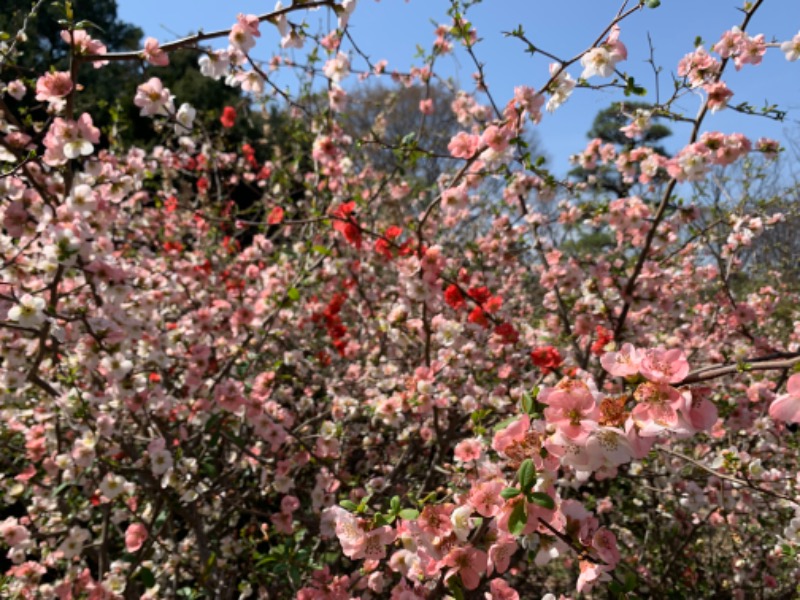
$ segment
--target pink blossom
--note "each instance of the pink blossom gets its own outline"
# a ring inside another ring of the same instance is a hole
[[[61,38],[66,43],[74,46],[77,53],[83,55],[98,55],[107,54],[107,47],[99,41],[95,40],[83,29],[76,29],[71,31],[63,30],[60,33]],[[108,64],[108,61],[93,61],[94,68],[99,68]]]
[[[22,99],[26,92],[26,88],[24,84],[21,80],[17,79],[12,81],[7,84],[6,90],[11,97],[18,101]]]
[[[642,375],[651,381],[665,383],[676,383],[681,381],[689,374],[689,365],[684,353],[678,349],[666,350],[662,348],[644,350],[640,365],[640,371]]]
[[[83,113],[77,121],[70,121],[60,118],[56,118],[51,125],[43,141],[46,151],[43,160],[48,164],[54,166],[65,164],[68,160],[90,155],[94,150],[94,144],[99,143],[100,132],[98,128],[94,127],[91,116],[87,113]]]
[[[487,556],[485,552],[471,547],[466,548],[458,547],[454,547],[440,563],[451,568],[446,575],[446,579],[458,574],[465,589],[470,590],[476,589],[480,583],[481,576],[486,572],[487,564]]]
[[[581,382],[564,380],[558,387],[547,390],[540,394],[539,401],[547,405],[544,415],[548,423],[553,425],[577,443],[581,443],[593,429],[600,413],[594,397],[586,385]]]
[[[496,152],[502,152],[509,146],[509,138],[508,131],[491,124],[484,132],[481,138],[482,143],[486,145]]]
[[[729,100],[733,95],[733,93],[724,82],[717,82],[706,84],[703,87],[708,96],[708,106],[711,111],[715,112],[727,106]]]
[[[775,420],[792,423],[800,423],[800,373],[796,373],[790,377],[787,383],[787,393],[775,399],[770,406],[769,411],[770,417]]]
[[[335,83],[341,82],[350,72],[350,62],[348,57],[346,54],[339,52],[336,56],[328,60],[324,66],[323,69],[324,74]]]
[[[472,487],[469,492],[468,503],[481,515],[485,517],[492,517],[498,514],[504,503],[500,493],[505,486],[502,481],[496,480],[481,482]]]
[[[259,22],[257,15],[245,15],[241,13],[237,17],[237,21],[231,29],[228,38],[232,46],[244,53],[246,53],[255,46],[255,38],[260,37]]]
[[[136,95],[134,99],[134,104],[141,109],[140,114],[142,116],[167,115],[175,112],[174,107],[172,102],[174,97],[170,93],[169,89],[165,88],[160,79],[156,77],[152,77],[145,83],[138,86]]]
[[[159,41],[152,37],[148,37],[145,42],[142,56],[146,61],[155,66],[167,66],[169,63],[169,57],[167,53],[159,47]]]
[[[631,343],[625,343],[619,351],[605,353],[600,360],[601,364],[605,370],[615,377],[629,377],[635,375],[639,372],[639,364],[642,358],[639,352]]]
[[[55,72],[45,74],[37,80],[36,89],[36,100],[52,103],[58,103],[72,91],[73,87],[71,76],[69,72]]]
[[[503,534],[498,540],[489,547],[488,558],[488,572],[491,574],[494,570],[499,574],[505,573],[509,567],[511,559],[519,547],[515,539],[507,534]]]
[[[489,587],[490,591],[485,594],[486,600],[519,600],[520,597],[517,591],[512,588],[506,581],[501,578],[496,578],[491,581]]]
[[[129,525],[125,533],[125,543],[127,551],[132,553],[138,551],[142,546],[149,536],[148,531],[145,525],[141,523],[134,523]]]
[[[798,60],[800,57],[800,31],[791,40],[781,43],[780,47],[781,51],[785,53],[786,60],[792,62]]]
[[[474,438],[463,440],[457,444],[454,450],[455,459],[461,462],[469,462],[478,460],[482,453],[482,444],[480,439]]]
[[[639,404],[632,410],[631,417],[641,429],[641,435],[648,437],[662,433],[666,429],[671,429],[678,426],[678,409],[683,406],[684,400],[678,390],[664,383],[649,383],[640,384],[636,390],[634,395]]]
[[[592,538],[592,547],[598,555],[600,559],[612,568],[620,561],[620,554],[617,545],[616,537],[613,532],[605,528],[599,528]]]
[[[468,159],[475,155],[480,143],[480,139],[478,136],[469,134],[465,132],[459,132],[456,136],[452,138],[448,145],[448,149],[453,157]]]

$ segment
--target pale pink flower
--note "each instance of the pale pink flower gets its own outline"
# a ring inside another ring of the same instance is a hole
[[[27,528],[19,524],[18,518],[13,517],[9,517],[0,523],[0,539],[5,544],[12,548],[25,543],[30,539],[30,533]]]
[[[346,91],[338,86],[334,85],[328,90],[329,105],[331,109],[336,112],[341,112],[346,108],[348,97]]]
[[[72,91],[73,87],[71,76],[69,72],[55,72],[53,73],[48,73],[38,78],[36,86],[36,100],[43,101],[53,104],[63,103],[63,99]]]
[[[551,63],[549,69],[551,76],[556,76],[548,91],[551,95],[546,105],[546,110],[552,113],[568,99],[577,83],[559,63]]]
[[[452,138],[448,145],[448,149],[453,157],[468,159],[474,155],[480,144],[480,138],[476,135],[472,135],[462,131]]]
[[[255,38],[260,37],[259,26],[259,21],[257,15],[245,15],[241,13],[237,16],[237,23],[233,25],[228,37],[230,44],[245,54],[255,46]]]
[[[493,544],[489,547],[488,558],[488,571],[490,574],[495,571],[500,574],[504,573],[509,567],[512,556],[518,549],[518,544],[514,538],[506,534],[502,534],[500,538]]]
[[[640,429],[640,436],[649,437],[661,434],[664,430],[677,428],[679,422],[677,410],[683,406],[684,400],[678,390],[664,383],[647,383],[639,385],[634,394],[635,398],[639,403],[632,411],[631,417]]]
[[[588,561],[580,561],[580,574],[576,583],[576,590],[580,593],[588,593],[596,583],[610,581],[611,577],[608,573],[609,567]]]
[[[337,10],[338,23],[337,24],[339,29],[344,29],[348,23],[351,15],[356,8],[357,0],[343,0],[340,5],[340,10]]]
[[[480,482],[471,488],[469,493],[468,502],[478,513],[484,517],[492,517],[498,514],[504,503],[500,493],[505,486],[501,480],[492,480]]]
[[[689,365],[685,355],[682,350],[676,349],[666,350],[662,348],[644,350],[639,369],[642,375],[651,381],[665,383],[676,383],[681,381],[689,374]]]
[[[166,115],[174,113],[173,98],[169,89],[165,88],[159,78],[153,77],[146,82],[138,86],[136,95],[134,99],[134,104],[141,108],[140,115],[143,116]]]
[[[139,550],[147,539],[149,535],[146,526],[141,523],[134,523],[129,525],[125,533],[125,543],[127,551],[133,553]]]
[[[165,449],[158,449],[160,450],[155,450],[150,453],[150,457],[151,469],[154,475],[158,476],[162,475],[172,468],[173,464],[173,458],[171,453]]]
[[[580,381],[563,381],[558,387],[549,389],[540,394],[539,401],[547,405],[544,415],[548,423],[553,425],[566,436],[579,444],[583,442],[595,426],[600,414],[596,401],[588,387]]]
[[[641,360],[641,355],[633,345],[626,342],[618,352],[609,352],[604,354],[600,360],[601,364],[605,370],[615,377],[627,377],[635,375],[639,372],[639,364]]]
[[[56,117],[42,143],[46,147],[44,162],[52,166],[57,166],[65,164],[67,160],[90,155],[94,150],[94,144],[99,143],[100,130],[94,126],[91,117],[88,113],[83,113],[76,122]]]
[[[434,102],[432,98],[425,98],[427,99],[420,100],[419,107],[420,112],[425,115],[432,115],[434,112]]]
[[[455,459],[461,462],[477,461],[481,456],[482,452],[482,444],[479,438],[471,438],[460,441],[456,446],[454,450]]]
[[[502,152],[508,147],[510,138],[508,130],[493,125],[489,125],[484,132],[481,138],[482,142],[496,152]]]
[[[236,74],[236,81],[240,84],[243,91],[252,93],[255,95],[260,95],[264,94],[265,80],[259,73],[252,71],[240,72]]]
[[[791,39],[791,40],[781,43],[780,47],[781,51],[785,53],[786,60],[792,62],[798,60],[800,57],[800,32]]]
[[[517,591],[512,588],[503,578],[497,578],[490,581],[489,592],[485,593],[485,600],[519,600],[520,597]]]
[[[627,59],[627,50],[623,43],[619,41],[620,28],[615,25],[606,41],[600,46],[592,49],[581,57],[581,63],[584,67],[581,77],[585,79],[597,75],[604,77],[608,77],[612,75],[618,62]]]
[[[597,47],[584,54],[581,58],[581,63],[584,68],[580,78],[587,79],[596,75],[603,77],[608,77],[612,75],[614,71],[615,65],[608,50],[602,47]]]
[[[740,47],[740,51],[734,58],[734,65],[738,71],[745,64],[759,65],[762,61],[763,57],[766,52],[766,43],[763,33],[753,37],[746,37]]]
[[[594,535],[592,539],[592,547],[597,553],[600,559],[612,568],[620,561],[620,554],[617,545],[616,537],[613,532],[605,528],[600,528]]]
[[[350,547],[346,549],[343,543],[343,550],[349,558],[354,559],[380,560],[386,557],[386,546],[394,542],[396,535],[393,529],[388,526],[383,526],[374,529],[362,534]]]
[[[205,76],[218,80],[226,74],[230,65],[230,59],[227,51],[223,50],[215,50],[202,55],[198,61],[201,73]]]
[[[697,431],[710,431],[718,418],[718,411],[716,405],[708,399],[707,393],[703,393],[702,389],[694,388],[691,393],[691,398],[682,409],[682,413],[689,427],[691,427],[693,433]]]
[[[74,46],[77,53],[83,55],[98,55],[107,54],[107,47],[102,43],[93,39],[85,30],[77,29],[72,31],[64,30],[60,32],[61,39],[67,43]],[[108,61],[93,61],[94,68],[99,68],[108,64]]]
[[[708,95],[708,106],[711,111],[715,112],[727,106],[729,100],[733,95],[733,93],[724,82],[719,81],[714,83],[706,84],[703,87]]]
[[[6,88],[7,93],[17,101],[21,100],[24,96],[26,92],[26,88],[23,82],[17,79],[10,82],[9,83]]]
[[[692,53],[685,55],[679,62],[677,71],[679,76],[686,77],[692,87],[698,87],[712,80],[719,72],[721,67],[721,63],[713,57],[701,46]]]
[[[160,48],[158,40],[152,37],[148,37],[145,42],[143,51],[142,52],[142,58],[154,66],[169,66],[169,57],[167,53]]]
[[[324,74],[335,83],[341,82],[350,72],[350,62],[348,57],[346,54],[339,52],[336,56],[328,60],[324,66],[323,69]]]
[[[471,547],[468,548],[454,547],[440,563],[451,568],[445,576],[446,580],[457,574],[458,574],[465,589],[470,590],[476,589],[480,583],[481,576],[485,573],[487,566],[487,556],[485,552]]]
[[[523,440],[530,427],[530,419],[528,415],[524,415],[501,430],[495,433],[492,444],[492,448],[499,453],[503,454],[508,448]]]
[[[723,58],[727,58],[739,52],[744,39],[744,34],[738,27],[734,27],[730,30],[725,32],[719,42],[716,43],[712,48],[712,50],[718,53]]]
[[[46,318],[45,312],[46,302],[44,298],[40,296],[33,296],[29,294],[24,294],[19,300],[8,312],[8,319],[24,327],[36,328],[44,322]]]
[[[464,542],[468,539],[470,532],[474,526],[474,521],[471,517],[473,510],[473,506],[465,505],[457,508],[453,511],[450,518],[455,535],[459,541]]]
[[[633,452],[629,441],[624,431],[611,427],[597,427],[586,440],[585,448],[591,470],[596,471],[603,469],[613,469],[620,465],[630,462]]]
[[[774,400],[770,406],[769,411],[770,416],[773,420],[794,423],[800,423],[800,373],[796,373],[790,377],[787,383],[787,393]]]
[[[79,555],[82,551],[85,542],[89,540],[91,533],[87,530],[80,527],[72,527],[69,532],[68,536],[64,540],[59,546],[57,550],[65,559],[69,560]]]

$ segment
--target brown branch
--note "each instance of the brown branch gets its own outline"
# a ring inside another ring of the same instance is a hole
[[[647,234],[644,245],[635,265],[634,270],[627,283],[622,294],[624,301],[622,309],[618,318],[614,333],[614,339],[619,342],[628,315],[633,303],[633,294],[639,277],[649,254],[659,226],[665,217],[670,198],[677,184],[677,179],[671,178],[664,192],[650,228]],[[694,125],[687,146],[695,142],[698,138],[702,123],[709,110],[708,98],[706,99],[700,109],[697,116],[694,120]],[[740,27],[740,31],[745,31],[748,24],[753,15],[763,2],[763,0],[757,0],[747,13]],[[719,81],[730,59],[723,58],[719,71],[713,78],[715,83]]]
[[[693,371],[683,380],[675,384],[676,387],[697,383],[710,380],[731,374],[755,371],[790,369],[796,365],[800,364],[800,353],[795,353],[786,355],[782,358],[772,358],[766,357],[751,359],[741,362],[733,364],[725,364],[706,367]]]
[[[231,33],[231,28],[204,33],[201,31],[196,34],[188,36],[160,45],[161,50],[169,52],[188,47],[196,47],[198,43],[209,40],[227,36]],[[317,0],[315,1],[291,4],[291,6],[257,16],[259,22],[270,21],[301,9],[311,9],[326,6],[333,9],[336,5],[334,0]],[[137,51],[109,53],[105,54],[92,54],[74,57],[81,62],[118,61],[137,60],[142,58],[142,50]]]
[[[717,471],[688,456],[676,451],[670,450],[660,445],[657,450],[685,461],[698,468],[710,474],[719,478],[736,484],[744,488],[750,489],[757,492],[797,504],[796,498],[784,495],[769,489],[758,486],[751,482],[729,475]]]

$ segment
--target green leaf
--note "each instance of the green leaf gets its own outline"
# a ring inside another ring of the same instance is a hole
[[[413,520],[417,518],[420,514],[418,510],[412,509],[404,509],[398,512],[399,517],[406,520]]]
[[[660,0],[648,0],[647,5],[648,8],[654,9],[659,7],[661,3]]]
[[[629,570],[625,576],[624,583],[624,588],[626,592],[631,592],[637,588],[638,584],[638,579],[636,573]]]
[[[465,600],[464,592],[458,584],[455,578],[451,578],[448,582],[448,586],[451,592],[453,597],[456,600]]]
[[[542,492],[534,492],[529,495],[529,499],[531,503],[538,505],[549,510],[553,510],[555,507],[555,503],[553,499],[548,495]]]
[[[320,245],[316,245],[312,246],[312,251],[316,253],[321,254],[326,256],[330,256],[332,253],[327,247]]]
[[[508,525],[509,532],[513,535],[521,535],[527,524],[527,519],[528,519],[526,507],[527,506],[525,502],[519,502],[514,508],[509,518]]]
[[[536,483],[536,470],[533,462],[531,459],[527,459],[522,462],[519,468],[517,475],[517,478],[523,491],[527,491]]]
[[[287,295],[290,300],[294,301],[298,301],[300,298],[300,293],[298,289],[294,287],[292,287],[287,291]]]
[[[616,597],[620,596],[624,594],[624,590],[623,586],[616,581],[610,582],[608,587],[609,591],[615,595]]]
[[[397,513],[399,512],[400,508],[400,500],[399,496],[393,496],[390,501],[390,505],[392,512]]]
[[[358,509],[358,505],[350,500],[341,500],[340,505],[342,507],[349,511],[355,511]]]
[[[516,421],[520,417],[515,416],[505,419],[498,423],[493,427],[493,431],[497,432],[507,427]]]
[[[153,573],[150,569],[144,567],[138,570],[137,576],[138,578],[146,588],[150,588],[156,586],[156,581],[155,577]]]
[[[525,392],[522,397],[521,406],[524,412],[528,415],[532,415],[533,413],[535,404],[533,399],[529,393]]]
[[[521,489],[509,487],[502,490],[500,494],[502,498],[506,499],[510,499],[515,497],[521,494]]]

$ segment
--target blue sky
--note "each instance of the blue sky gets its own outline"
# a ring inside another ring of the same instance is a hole
[[[501,35],[521,25],[530,40],[557,56],[572,57],[590,44],[618,10],[620,2],[609,0],[485,0],[470,10],[469,16],[482,40],[474,50],[485,65],[488,84],[499,103],[506,103],[516,85],[540,86],[548,79],[548,58],[527,55],[520,41]],[[654,78],[651,67],[645,61],[649,57],[648,32],[654,46],[656,63],[662,66],[661,93],[671,90],[671,78],[681,57],[692,50],[695,37],[700,36],[709,48],[725,30],[742,21],[738,0],[663,0],[659,9],[646,9],[623,22],[621,40],[628,46],[629,60],[618,66],[631,74],[652,94],[644,100],[653,100]],[[447,23],[448,0],[360,0],[349,29],[362,50],[374,61],[386,59],[391,69],[405,70],[420,63],[414,57],[418,43],[428,50],[434,38],[434,23]],[[735,93],[731,103],[748,102],[760,108],[766,101],[790,112],[785,123],[778,123],[759,117],[746,117],[727,109],[707,118],[704,128],[781,139],[800,138],[800,61],[788,63],[779,49],[769,49],[763,64],[757,67],[746,65],[739,74],[730,67],[724,79]],[[230,26],[239,12],[261,14],[274,5],[260,0],[118,0],[120,18],[140,26],[148,34],[163,42],[201,29],[208,31]],[[552,115],[545,115],[537,131],[557,173],[568,169],[567,157],[583,148],[594,115],[613,101],[622,99],[620,91],[576,90],[569,102]],[[750,33],[764,33],[768,41],[788,40],[800,30],[800,0],[766,0],[749,27]],[[474,67],[467,56],[459,52],[440,61],[441,75],[454,77],[464,88],[471,89]],[[276,29],[265,23],[254,56],[268,59],[277,48],[279,38]],[[312,31],[326,32],[332,27],[327,11],[306,13]],[[678,106],[693,117],[700,104],[699,96],[688,96]],[[671,125],[675,135],[671,150],[686,140],[686,128]],[[578,64],[570,70],[574,78],[580,75],[581,68]],[[353,67],[362,66],[356,58]]]

